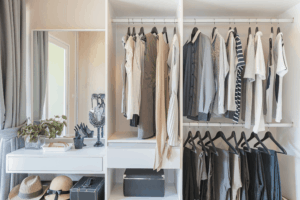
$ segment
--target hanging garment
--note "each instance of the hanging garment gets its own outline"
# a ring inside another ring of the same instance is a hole
[[[201,186],[200,192],[202,192],[201,195],[201,199],[206,200],[213,200],[215,199],[215,195],[213,191],[214,177],[214,156],[213,152],[210,147],[208,150],[208,156],[205,156],[206,168],[208,173],[207,174],[207,180],[202,181]]]
[[[230,162],[229,153],[228,151],[217,148],[218,156],[213,155],[214,159],[214,162],[212,163],[213,167],[212,191],[213,195],[214,195],[212,199],[217,200],[227,200],[229,194],[230,194],[229,190],[231,187],[230,181],[231,177],[230,170]]]
[[[238,123],[239,119],[240,111],[241,93],[242,76],[242,72],[244,68],[245,64],[245,62],[242,49],[242,44],[238,34],[237,33],[235,37],[236,45],[236,50],[237,64],[236,68],[237,72],[235,88],[235,98],[236,110],[234,115],[233,120],[235,123]]]
[[[238,192],[242,186],[241,177],[240,160],[239,155],[238,155],[231,153],[229,154],[230,164],[230,181],[231,185],[230,192],[230,198],[231,200],[235,200],[239,199]]]
[[[216,92],[213,107],[213,113],[217,115],[221,115],[225,113],[225,104],[224,106],[225,98],[225,81],[227,74],[228,76],[229,68],[229,64],[228,66],[226,47],[224,38],[219,33],[217,29],[215,29],[214,34],[212,38],[211,44],[212,48],[212,56],[214,73],[214,77],[216,89]]]
[[[248,192],[250,181],[248,165],[247,156],[245,151],[241,149],[239,149],[240,159],[241,177],[242,186],[240,190],[239,189],[240,200],[248,200]]]
[[[133,90],[132,94],[133,94],[132,98],[133,110],[133,117],[131,121],[131,126],[137,127],[139,123],[140,108],[141,102],[141,69],[144,68],[144,64],[145,46],[145,42],[140,38],[143,36],[136,35],[135,49],[134,53],[133,72],[133,87],[132,85]]]
[[[281,200],[281,183],[280,176],[279,165],[276,151],[270,150],[271,155],[265,153],[261,153],[261,154],[263,165],[265,175],[265,179],[267,194],[268,200]],[[262,151],[262,148],[258,148],[261,149]]]
[[[267,200],[267,197],[265,187],[265,178],[262,163],[261,153],[256,149],[251,149],[251,153],[246,152],[247,156],[248,167],[249,171],[250,181],[248,193],[248,199],[251,200]]]
[[[288,67],[286,59],[285,48],[283,40],[283,34],[281,31],[276,37],[275,43],[274,46],[274,67],[276,72],[275,89],[275,102],[273,108],[273,119],[274,117],[276,122],[280,122],[282,118],[282,87],[283,79],[284,75],[288,72]]]
[[[262,81],[266,79],[265,70],[265,64],[261,37],[263,35],[261,31],[258,31],[255,36],[255,72],[256,76],[255,85],[255,104],[254,108],[255,118],[253,130],[254,133],[258,133],[259,131],[263,131],[265,130],[265,126],[263,114],[263,86]]]
[[[154,169],[160,170],[165,159],[166,155],[167,130],[166,121],[166,95],[168,84],[166,86],[166,77],[168,77],[166,74],[168,70],[167,61],[168,60],[169,46],[163,39],[163,32],[158,35],[159,38],[157,42],[157,51],[156,74],[156,103],[155,110],[156,132],[156,141],[157,139],[155,158]]]
[[[134,50],[134,41],[132,36],[129,36],[125,46],[126,52],[126,62],[125,66],[128,80],[127,83],[128,87],[127,100],[127,118],[128,120],[132,119],[133,115],[133,103],[132,99],[133,93],[133,68]]]
[[[226,87],[225,100],[225,107],[226,111],[225,116],[227,118],[233,119],[236,109],[235,98],[235,94],[236,74],[236,66],[237,62],[236,53],[236,42],[234,36],[234,30],[232,29],[228,31],[227,38],[227,55],[229,66],[229,71],[228,75],[226,79],[226,84],[225,89]]]
[[[178,145],[178,140],[179,134],[178,130],[179,114],[178,96],[179,74],[179,52],[180,52],[178,39],[177,34],[175,34],[172,41],[170,50],[168,58],[168,64],[170,69],[169,92],[169,96],[170,96],[168,112],[167,119],[167,128],[168,136],[169,138],[168,143],[170,146],[174,146]]]
[[[267,66],[267,72],[266,91],[266,122],[271,123],[272,121],[273,102],[274,100],[274,84],[276,76],[275,75],[274,65],[273,46],[273,34],[272,32],[269,38],[269,50]]]
[[[200,199],[199,194],[199,190],[197,186],[196,174],[195,163],[195,154],[193,151],[186,147],[184,147],[184,151],[183,156],[184,154],[183,169],[183,200],[191,200]]]
[[[254,40],[252,34],[249,34],[248,39],[248,43],[247,47],[245,51],[245,56],[246,64],[244,69],[243,82],[242,87],[243,85],[242,94],[242,104],[241,117],[244,122],[245,120],[245,128],[251,128],[252,110],[254,106],[253,104],[252,106],[253,98],[253,83],[255,80],[255,55]]]
[[[215,87],[213,70],[212,61],[211,49],[211,45],[209,37],[203,34],[198,30],[193,38],[190,38],[185,45],[184,50],[185,50],[184,54],[187,58],[184,58],[185,62],[184,73],[184,95],[188,95],[184,102],[187,105],[184,105],[185,111],[185,116],[190,119],[195,120],[204,121],[208,121],[210,120],[213,103],[213,101],[215,94]]]
[[[126,87],[127,77],[125,65],[126,61],[126,51],[125,47],[128,37],[127,33],[126,35],[122,37],[122,45],[123,43],[124,53],[125,53],[123,61],[121,65],[121,69],[122,83],[122,94],[121,109],[121,113],[127,118],[126,112],[127,108],[126,110],[127,101],[127,97],[126,92],[127,94]]]
[[[138,128],[138,139],[145,139],[153,137],[155,134],[155,95],[156,73],[157,47],[157,38],[151,33],[145,34],[146,38],[145,49],[144,65],[142,65],[141,76],[141,95],[140,116]]]
[[[197,187],[199,195],[201,195],[201,190],[200,192],[201,186],[201,184],[203,180],[207,180],[207,171],[206,167],[205,156],[204,152],[200,149],[197,148],[196,150],[195,159],[196,173]],[[200,198],[201,200],[201,197]]]

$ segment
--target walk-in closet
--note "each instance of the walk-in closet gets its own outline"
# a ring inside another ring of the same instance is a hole
[[[7,99],[1,97],[11,95],[3,87],[10,84],[9,79],[1,79],[4,85],[0,84],[0,100],[0,116],[1,121],[0,140],[0,167],[0,200],[23,195],[18,185],[29,179],[49,185],[51,189],[43,192],[54,198],[67,194],[72,198],[87,188],[91,189],[96,184],[100,195],[95,199],[116,200],[152,199],[171,200],[253,200],[300,200],[299,180],[300,152],[299,144],[300,108],[299,70],[300,56],[300,0],[239,0],[95,0],[63,1],[15,0],[23,2],[20,11],[26,20],[14,29],[22,28],[21,52],[26,51],[20,68],[27,71],[20,91],[26,93],[26,102],[22,100],[22,119],[26,117],[27,127],[36,122],[59,115],[68,117],[59,127],[60,134],[55,133],[43,139],[44,146],[40,145],[40,137],[37,133],[39,146],[35,151],[25,148],[17,132],[26,122],[12,126],[14,135],[4,127],[10,117],[1,107],[9,105]],[[53,55],[61,52],[61,65],[68,66],[62,70],[56,63],[48,75],[42,70],[47,69],[48,38],[57,48],[52,51]],[[0,65],[4,70],[0,74],[8,73],[10,68],[6,61],[17,55],[4,53],[0,49]],[[64,189],[50,186],[55,180],[68,182],[70,188]],[[0,46],[4,49],[10,46],[1,40],[11,33],[9,27],[3,36],[0,32]],[[29,133],[22,132],[21,136],[28,135],[32,138],[36,137],[29,128]],[[48,106],[50,100],[56,103],[52,108],[42,105],[44,100]],[[43,82],[49,75],[52,81],[51,88],[49,82]],[[58,145],[56,150],[49,150],[53,143]],[[63,113],[53,114],[56,110],[63,110]],[[33,141],[25,140],[25,146]],[[11,97],[10,101],[20,102]],[[46,45],[39,46],[42,40]],[[62,129],[67,123],[69,128]],[[56,77],[61,77],[61,84]]]

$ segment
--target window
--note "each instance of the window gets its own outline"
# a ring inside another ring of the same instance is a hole
[[[52,118],[56,115],[67,115],[68,111],[68,107],[67,104],[68,100],[67,96],[68,80],[69,56],[69,45],[58,39],[50,35],[49,34],[48,55],[48,65],[47,84],[47,88],[45,105],[44,110],[44,118]],[[66,129],[64,129],[62,135],[66,135]]]

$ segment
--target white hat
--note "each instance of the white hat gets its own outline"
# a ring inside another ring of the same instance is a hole
[[[70,199],[70,189],[72,188],[73,184],[72,180],[69,177],[65,176],[58,176],[51,181],[50,187],[47,193],[47,197],[46,195],[45,198],[47,200],[65,200]]]
[[[9,194],[8,199],[9,200],[40,200],[46,192],[49,186],[42,186],[39,176],[29,176],[22,181],[22,183],[14,187]]]

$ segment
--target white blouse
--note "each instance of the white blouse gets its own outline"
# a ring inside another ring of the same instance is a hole
[[[133,92],[133,59],[134,53],[133,55],[134,49],[134,41],[132,36],[130,36],[127,41],[125,46],[126,52],[126,62],[125,66],[128,80],[127,83],[128,88],[127,93],[128,91],[127,98],[127,119],[129,120],[133,118],[133,98],[132,100]]]
[[[179,74],[179,51],[180,51],[179,47],[179,43],[178,39],[177,34],[175,34],[172,41],[171,46],[168,57],[168,64],[170,71],[169,89],[170,97],[168,112],[167,121],[167,130],[169,139],[168,144],[171,146],[176,146],[178,143],[178,118],[179,120],[178,113],[178,96]]]

